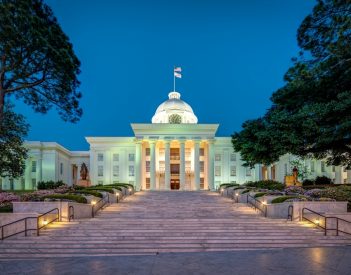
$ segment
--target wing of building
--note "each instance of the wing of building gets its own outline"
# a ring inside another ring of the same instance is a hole
[[[252,169],[243,166],[239,152],[234,152],[231,142],[231,137],[217,137],[216,134],[219,124],[199,124],[198,119],[189,104],[182,100],[179,92],[171,92],[168,99],[159,105],[152,119],[152,123],[131,123],[135,135],[131,137],[85,137],[90,146],[90,151],[70,151],[55,142],[27,142],[26,145],[29,150],[29,157],[26,161],[25,175],[18,179],[12,179],[6,178],[0,179],[2,189],[36,189],[38,181],[62,181],[70,185],[77,184],[82,176],[80,172],[83,162],[88,168],[88,181],[93,185],[99,184],[126,183],[133,184],[137,190],[169,190],[173,189],[190,190],[213,190],[223,183],[243,183],[263,179],[271,179],[283,182],[284,176],[291,172],[290,162],[295,158],[291,155],[283,156],[280,161],[269,167],[257,165]],[[337,183],[351,182],[351,171],[346,171],[341,167],[328,167],[322,160],[305,160],[305,164],[311,172],[309,178],[324,175],[330,177]]]

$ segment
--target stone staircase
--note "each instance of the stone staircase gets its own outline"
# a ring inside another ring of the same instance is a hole
[[[0,258],[29,258],[126,255],[153,254],[167,252],[193,252],[268,249],[296,247],[313,247],[351,245],[351,238],[343,236],[324,236],[324,232],[306,223],[288,222],[284,220],[266,219],[244,204],[235,204],[229,199],[212,192],[197,192],[165,191],[163,192],[139,192],[132,196],[128,197],[120,203],[108,206],[93,219],[82,220],[69,223],[57,223],[42,231],[40,237],[22,237],[0,241]]]

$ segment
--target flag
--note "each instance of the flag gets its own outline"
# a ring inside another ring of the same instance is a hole
[[[174,76],[178,78],[181,78],[183,76],[181,74],[175,71],[174,72]]]
[[[182,72],[181,67],[175,67],[174,70],[174,72],[181,72],[181,70]]]

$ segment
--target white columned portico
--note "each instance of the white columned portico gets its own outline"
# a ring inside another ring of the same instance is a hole
[[[208,188],[213,191],[214,189],[214,143],[213,145],[214,141],[212,140],[211,139],[208,143],[208,160],[207,158],[208,166],[208,174],[207,178],[208,184]]]
[[[169,190],[170,188],[170,141],[166,140],[165,143],[165,190]]]
[[[180,142],[180,190],[184,190],[185,188],[185,142],[186,141],[182,140]]]
[[[200,141],[194,141],[194,178],[195,190],[200,190],[200,166],[199,151]]]
[[[140,191],[141,187],[142,177],[142,141],[138,140],[136,141],[135,154],[135,177],[136,187],[135,185],[136,191]]]
[[[153,141],[151,141],[149,142],[150,146],[150,188],[151,190],[155,190],[156,188],[156,166],[155,149],[155,142]]]

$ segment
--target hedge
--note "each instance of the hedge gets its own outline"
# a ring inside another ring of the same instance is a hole
[[[272,204],[285,202],[285,201],[289,199],[298,198],[302,196],[280,196],[282,197],[278,197],[272,200],[271,202]]]
[[[114,194],[114,192],[113,188],[118,189],[114,187],[102,187],[96,186],[92,186],[90,187],[85,188],[88,190],[101,191],[107,192],[113,194]]]
[[[80,195],[68,194],[51,194],[53,195],[48,195],[43,197],[43,199],[47,199],[46,198],[50,199],[65,200],[69,200],[74,201],[80,203],[87,203],[87,199],[84,197]]]
[[[267,194],[266,192],[260,192],[258,193],[257,193],[253,196],[256,198],[261,197]]]
[[[245,186],[250,187],[260,188],[264,189],[275,190],[282,190],[284,189],[284,185],[281,183],[277,181],[269,180],[260,180],[262,181],[249,182],[245,183]]]
[[[82,189],[84,190],[77,190],[71,193],[76,194],[80,194],[91,195],[93,196],[102,198],[103,196],[104,195],[99,192],[94,190],[88,190]]]
[[[55,189],[61,186],[65,185],[65,183],[61,181],[53,182],[55,181],[39,181],[37,186],[38,190],[53,189]]]

